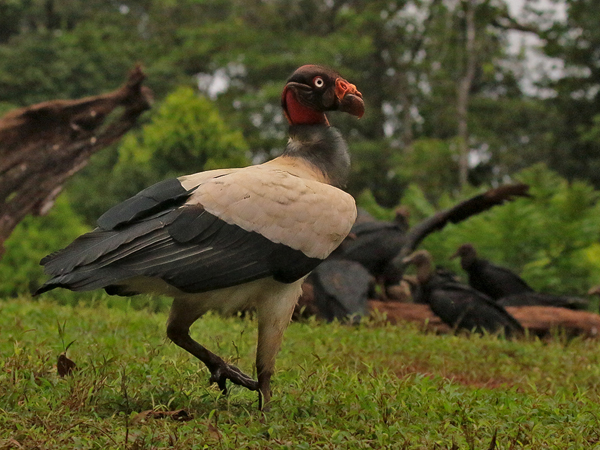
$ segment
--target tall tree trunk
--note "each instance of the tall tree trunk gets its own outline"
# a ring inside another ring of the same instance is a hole
[[[475,74],[477,59],[475,38],[476,40],[475,14],[476,0],[467,0],[464,2],[465,12],[465,26],[466,30],[465,51],[465,68],[464,73],[458,84],[457,101],[458,130],[459,144],[459,181],[461,188],[467,185],[468,181],[468,163],[469,143],[468,120],[468,112],[469,96],[472,84]]]
[[[3,244],[18,223],[28,214],[45,214],[52,206],[63,185],[68,178],[85,166],[93,153],[117,141],[134,126],[140,114],[151,106],[152,95],[150,90],[141,85],[145,77],[140,67],[136,67],[130,74],[127,82],[119,89],[110,93],[76,100],[55,100],[12,111],[0,118],[0,257],[3,251]]]

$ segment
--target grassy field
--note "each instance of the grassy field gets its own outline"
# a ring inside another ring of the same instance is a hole
[[[600,449],[600,354],[599,341],[556,338],[544,342],[534,339],[508,341],[489,336],[440,336],[424,333],[412,326],[397,327],[371,322],[357,326],[309,322],[292,324],[287,332],[274,379],[273,411],[265,415],[257,411],[257,396],[236,386],[223,398],[215,387],[207,386],[208,372],[190,355],[165,340],[166,313],[133,309],[124,301],[120,307],[59,306],[55,303],[19,299],[0,302],[0,449],[320,449]],[[246,371],[252,372],[256,332],[253,320],[208,316],[193,327],[193,336]],[[72,340],[68,355],[79,367],[72,377],[60,378],[56,369],[56,358]],[[173,411],[183,408],[192,420],[178,421],[171,417],[155,418],[139,413],[150,410]]]

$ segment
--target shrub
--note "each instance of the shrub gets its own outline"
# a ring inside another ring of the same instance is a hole
[[[231,129],[222,118],[213,102],[196,94],[192,88],[182,87],[172,93],[154,110],[150,113],[149,122],[140,129],[129,133],[117,148],[108,149],[96,155],[87,167],[73,179],[67,188],[75,210],[91,224],[109,208],[152,184],[164,179],[222,167],[241,167],[249,164],[247,145],[240,131]]]
[[[27,216],[15,229],[5,244],[5,252],[3,257],[0,261],[0,296],[5,297],[15,296],[39,287],[46,278],[39,263],[43,257],[67,245],[76,237],[89,230],[71,208],[67,196],[63,194],[58,197],[55,205],[45,217]]]

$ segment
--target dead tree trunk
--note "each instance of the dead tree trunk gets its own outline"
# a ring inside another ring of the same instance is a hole
[[[3,251],[3,244],[18,223],[28,214],[44,215],[52,206],[63,185],[68,178],[85,166],[93,153],[119,140],[135,123],[141,113],[150,108],[152,97],[151,91],[141,85],[145,77],[139,65],[131,72],[127,81],[122,87],[110,93],[76,100],[54,100],[12,111],[0,118],[0,257]]]

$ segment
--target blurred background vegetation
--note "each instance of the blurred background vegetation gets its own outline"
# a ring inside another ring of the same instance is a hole
[[[581,294],[600,281],[600,220],[598,194],[600,183],[600,29],[597,25],[598,1],[568,0],[546,3],[524,0],[518,8],[502,0],[388,0],[384,1],[308,0],[5,0],[0,3],[0,115],[12,109],[47,100],[92,95],[118,88],[136,62],[142,63],[157,102],[138,128],[117,145],[97,153],[85,169],[74,176],[48,217],[30,217],[13,232],[0,265],[0,297],[25,293],[43,279],[38,260],[94,225],[96,218],[112,205],[160,179],[213,168],[261,162],[280,153],[285,145],[287,124],[280,111],[280,93],[287,76],[301,64],[316,63],[332,66],[358,86],[365,98],[367,112],[361,121],[333,114],[329,120],[346,135],[354,161],[348,189],[367,210],[386,220],[400,203],[411,208],[413,223],[468,196],[513,179],[531,184],[533,198],[518,200],[430,236],[424,243],[439,263],[458,269],[448,258],[462,242],[473,242],[483,256],[519,271],[534,287],[547,292]]]

